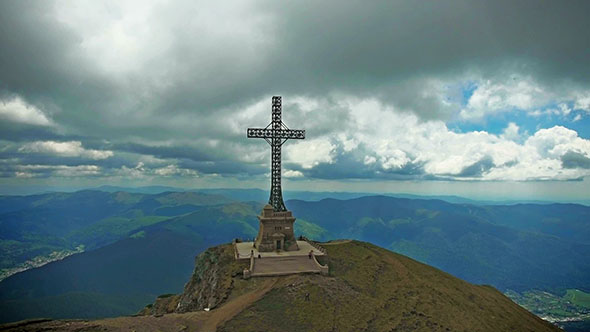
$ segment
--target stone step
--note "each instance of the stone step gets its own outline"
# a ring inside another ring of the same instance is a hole
[[[282,275],[300,273],[321,273],[320,269],[315,263],[313,259],[310,259],[306,256],[293,256],[289,257],[278,257],[255,259],[254,262],[254,267],[252,272],[252,276],[271,275]]]

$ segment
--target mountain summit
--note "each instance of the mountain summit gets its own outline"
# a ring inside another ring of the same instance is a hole
[[[131,330],[142,331],[560,331],[557,327],[542,320],[519,306],[492,287],[473,285],[427,265],[367,243],[355,241],[335,241],[322,244],[329,254],[322,259],[330,268],[330,276],[310,275],[296,275],[242,279],[241,272],[244,266],[234,259],[232,245],[212,247],[198,256],[194,272],[182,294],[160,296],[153,305],[148,305],[138,316],[113,318],[93,321],[38,321],[20,322],[2,326],[7,331],[53,330],[58,331],[127,331]]]

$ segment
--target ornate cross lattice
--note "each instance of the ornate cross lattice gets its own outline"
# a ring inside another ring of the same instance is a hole
[[[269,204],[273,207],[274,211],[287,211],[283,201],[281,183],[281,146],[289,139],[305,139],[305,130],[291,130],[281,121],[282,103],[281,96],[272,96],[272,122],[264,128],[247,128],[247,134],[248,138],[264,138],[271,146],[271,186]]]

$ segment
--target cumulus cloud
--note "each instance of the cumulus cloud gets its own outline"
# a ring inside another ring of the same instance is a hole
[[[119,168],[112,171],[108,176],[122,177],[126,178],[143,179],[158,177],[178,177],[176,176],[185,177],[199,177],[198,172],[192,169],[182,168],[175,164],[170,164],[163,167],[151,167],[142,162],[138,162],[135,166],[131,167],[124,165]]]
[[[502,111],[508,111],[514,109],[529,109],[544,105],[548,101],[542,88],[534,85],[526,81],[521,81],[516,83],[506,84],[500,84],[487,81],[478,86],[469,99],[465,108],[461,110],[460,116],[465,119],[477,119],[481,118],[488,113],[492,113]]]
[[[330,141],[323,139],[313,139],[305,141],[292,143],[285,148],[286,154],[286,162],[289,162],[298,164],[305,169],[309,169],[321,163],[327,163],[329,164],[333,162],[335,147]]]
[[[39,109],[33,105],[29,104],[19,96],[17,96],[4,100],[0,100],[0,118],[11,121],[28,124],[44,126],[48,126],[53,124],[51,120]]]
[[[576,99],[574,107],[575,109],[579,109],[583,110],[587,112],[590,112],[590,92],[578,96]]]
[[[190,176],[194,177],[198,176],[198,174],[195,170],[183,168],[180,168],[176,165],[168,165],[168,166],[160,168],[158,168],[154,170],[154,174],[160,176]]]
[[[263,3],[183,1],[169,4],[156,1],[128,2],[39,2],[3,4],[1,20],[8,26],[0,36],[4,49],[11,50],[0,55],[3,90],[22,91],[27,99],[53,98],[63,111],[57,119],[80,131],[97,135],[127,136],[130,125],[159,130],[151,132],[152,137],[182,133],[193,136],[214,131],[228,113],[257,99],[271,94],[323,96],[333,93],[351,94],[360,97],[372,96],[399,109],[414,112],[424,119],[446,119],[461,108],[453,88],[474,76],[484,82],[491,80],[490,86],[477,93],[504,94],[495,82],[516,72],[532,78],[545,90],[544,83],[567,79],[572,81],[571,88],[583,87],[590,64],[584,53],[590,45],[582,33],[588,4],[584,2],[544,3],[495,1],[491,4],[456,3],[448,4],[430,3],[419,7],[397,2],[367,5],[361,2],[305,2],[287,5]],[[530,86],[517,87],[524,93],[507,95],[500,103],[473,100],[471,108],[465,108],[465,117],[477,116],[480,109],[493,110],[502,105],[528,105],[535,102],[529,98]],[[519,19],[506,19],[507,9]],[[218,117],[207,117],[214,110]],[[33,29],[28,22],[38,22]]]
[[[377,159],[373,156],[365,156],[363,163],[366,165],[368,165],[376,163]]]
[[[135,167],[129,167],[125,165],[121,166],[121,168],[116,170],[115,171],[115,175],[123,177],[128,177],[137,179],[140,178],[144,178],[146,175],[146,168],[143,162],[139,162]]]
[[[94,165],[79,165],[75,166],[61,165],[18,165],[14,173],[16,177],[30,178],[33,177],[47,177],[51,176],[64,177],[76,177],[97,176],[101,174],[101,167]]]
[[[509,140],[517,141],[520,137],[519,132],[520,129],[518,125],[517,126],[514,122],[510,122],[506,128],[504,130],[501,136],[503,138]]]
[[[289,161],[300,166],[300,170],[304,175],[331,178],[336,174],[341,178],[368,177],[388,177],[402,179],[424,179],[433,178],[459,180],[514,180],[518,181],[539,180],[570,180],[590,175],[589,171],[583,166],[586,156],[590,155],[590,140],[580,138],[575,131],[559,126],[539,130],[530,136],[522,138],[517,124],[511,122],[500,136],[483,131],[460,133],[450,131],[442,121],[421,122],[415,115],[399,112],[374,100],[348,100],[348,105],[353,119],[347,129],[349,136],[329,135],[320,140],[323,144],[313,142],[297,151],[288,150]],[[336,147],[344,145],[348,139],[358,142],[356,148],[348,151]]]
[[[93,163],[100,175],[139,178],[219,174],[231,177],[256,177],[268,173],[269,151],[265,141],[245,139],[245,127],[264,127],[270,119],[270,96],[284,95],[284,122],[291,128],[306,129],[308,140],[287,142],[284,147],[285,176],[339,179],[356,178],[491,180],[575,179],[586,174],[587,134],[540,121],[546,118],[570,118],[572,128],[582,128],[590,112],[590,64],[586,1],[551,2],[516,2],[502,0],[486,3],[457,2],[447,3],[430,2],[421,6],[397,2],[367,3],[363,2],[307,1],[294,3],[244,2],[77,1],[5,2],[0,3],[0,43],[7,52],[0,52],[0,156],[7,174],[34,175],[34,170],[16,170],[17,165],[82,166]],[[540,124],[530,135],[516,119],[500,134],[483,131],[454,132],[446,124],[453,121],[486,123],[489,118],[501,119],[512,112],[525,112]]]
[[[93,165],[82,165],[78,166],[62,166],[56,167],[54,174],[57,176],[71,177],[74,176],[78,177],[83,176],[87,176],[98,175],[100,172],[100,167]]]
[[[585,94],[574,90],[569,86],[565,85],[559,86],[541,83],[530,77],[521,77],[509,75],[503,79],[481,81],[473,83],[476,87],[467,101],[465,107],[461,108],[459,115],[460,119],[468,121],[479,121],[487,117],[509,112],[522,111],[532,116],[552,115],[559,116],[567,116],[574,110],[587,110],[587,98]]]
[[[531,146],[535,148],[538,154],[542,157],[547,157],[554,158],[562,156],[569,151],[573,151],[586,154],[590,154],[590,140],[585,139],[578,137],[577,132],[573,130],[560,126],[556,126],[554,127],[540,130],[531,137],[526,140],[525,145]]]
[[[113,152],[108,150],[101,150],[85,149],[80,141],[59,142],[51,141],[40,141],[24,144],[19,150],[20,152],[31,153],[53,154],[58,156],[71,157],[82,157],[96,160],[105,159],[113,156]]]
[[[287,178],[299,178],[304,176],[302,172],[299,171],[289,170],[288,169],[283,172],[283,176]]]

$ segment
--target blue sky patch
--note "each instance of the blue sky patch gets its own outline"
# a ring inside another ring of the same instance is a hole
[[[561,113],[556,114],[547,110],[558,110],[558,106],[552,105],[542,110],[540,115],[534,115],[528,111],[515,110],[495,113],[482,120],[475,122],[460,120],[455,120],[447,123],[447,127],[451,130],[458,133],[465,133],[475,131],[485,131],[492,134],[501,135],[511,121],[518,125],[520,134],[527,133],[527,136],[532,135],[540,129],[550,128],[559,125],[577,131],[579,136],[586,139],[590,138],[590,117],[583,111],[576,110],[572,111],[567,115]],[[582,118],[575,122],[574,120],[579,113]]]

